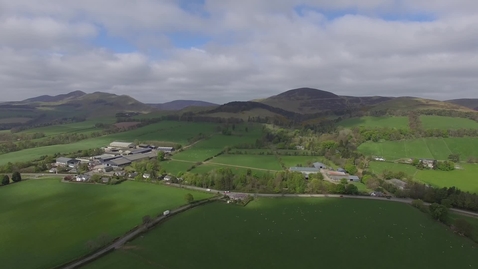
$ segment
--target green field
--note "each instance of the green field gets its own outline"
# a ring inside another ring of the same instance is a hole
[[[472,164],[459,164],[463,169],[445,172],[441,171],[431,170],[419,170],[415,176],[415,179],[428,184],[438,187],[450,187],[454,186],[459,189],[463,191],[468,191],[474,193],[478,193],[478,165]]]
[[[119,185],[110,186],[68,183],[61,183],[56,179],[43,179],[41,180],[30,180],[4,187],[0,187],[0,202],[3,206],[0,216],[0,258],[3,268],[50,268],[87,253],[86,242],[97,237],[101,234],[106,233],[112,237],[117,237],[140,223],[144,215],[156,216],[165,210],[175,208],[185,203],[184,194],[190,191],[196,199],[207,198],[208,194],[158,185],[136,182],[125,182]],[[24,256],[28,252],[28,259]]]
[[[214,158],[209,162],[217,164],[223,164],[240,167],[241,166],[244,168],[253,168],[271,170],[283,170],[277,158],[273,155],[234,155],[224,154]]]
[[[406,164],[402,164],[385,162],[370,162],[369,164],[369,168],[374,174],[379,175],[381,174],[386,170],[394,172],[403,172],[411,179],[417,172],[418,171],[414,166]]]
[[[160,165],[161,169],[165,169],[168,174],[176,175],[180,172],[187,172],[187,169],[191,167],[194,163],[178,161],[170,160],[168,161],[164,161],[160,163]]]
[[[198,162],[202,161],[219,153],[225,149],[225,147],[231,147],[235,145],[247,143],[253,143],[260,137],[261,133],[261,129],[258,127],[249,127],[249,132],[239,132],[233,135],[226,135],[218,134],[199,142],[193,146],[185,150],[174,155],[173,159]],[[236,129],[243,128],[240,124]]]
[[[231,269],[256,268],[317,268],[319,263],[321,267],[338,268],[411,268],[472,268],[478,266],[477,251],[474,243],[447,230],[445,226],[432,220],[426,215],[408,205],[383,201],[323,198],[309,199],[261,199],[251,202],[246,208],[218,202],[190,210],[171,219],[144,236],[129,243],[122,249],[109,254],[86,266],[91,269],[104,268],[213,268],[226,265]]]
[[[285,165],[287,167],[291,167],[299,165],[299,164],[305,167],[310,163],[311,164],[315,162],[321,162],[332,167],[332,168],[336,168],[338,167],[331,162],[325,159],[325,157],[321,156],[280,156],[280,158]]]
[[[217,164],[213,163],[205,163],[198,166],[197,166],[189,172],[199,174],[203,174],[219,169],[231,169],[232,172],[236,175],[243,175],[247,174],[248,169],[246,168],[242,168],[224,165]],[[262,170],[258,170],[251,167],[252,175],[257,176],[261,176],[264,174],[269,172],[269,171]],[[274,171],[270,171],[270,174],[271,173],[275,173]]]
[[[473,128],[474,129],[478,128],[478,122],[474,121],[470,119],[462,118],[451,117],[439,116],[429,116],[421,115],[420,118],[422,125],[423,129],[459,129],[463,128],[465,129],[469,129]]]
[[[97,123],[102,123],[111,124],[115,123],[115,118],[111,117],[107,118],[100,118],[88,120],[81,122],[49,126],[30,129],[24,131],[21,133],[35,133],[39,132],[43,133],[47,136],[49,136],[70,133],[83,133],[85,134],[97,131],[101,131],[101,128],[96,128],[95,125]]]
[[[361,127],[362,126],[368,128],[386,128],[384,127],[393,128],[397,128],[404,129],[409,128],[408,117],[372,117],[366,116],[368,117],[352,118],[343,120],[338,123],[338,125],[347,128]]]
[[[460,154],[460,159],[465,160],[469,157],[478,157],[478,138],[422,138],[420,139],[398,141],[368,142],[361,144],[358,148],[359,152],[369,156],[381,156],[388,160],[394,160],[402,158],[431,158],[441,160],[446,160],[451,153]]]

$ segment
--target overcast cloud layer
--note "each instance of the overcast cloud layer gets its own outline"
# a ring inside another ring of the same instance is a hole
[[[313,87],[344,95],[368,96],[372,95],[395,96],[401,95],[445,99],[465,97],[478,98],[478,0],[365,0],[361,1],[343,0],[330,1],[326,0],[215,0],[197,1],[141,0],[87,0],[75,1],[53,0],[38,1],[24,0],[0,0],[0,101],[19,100],[43,94],[53,95],[78,90],[89,92],[100,91],[129,95],[141,101],[158,103],[178,99],[193,99],[222,103],[234,100],[248,100],[270,96],[297,87]]]

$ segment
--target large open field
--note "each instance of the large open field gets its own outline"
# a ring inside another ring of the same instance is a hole
[[[99,118],[88,120],[81,122],[49,126],[30,129],[23,131],[25,133],[34,133],[39,132],[43,133],[47,136],[62,134],[67,133],[90,133],[96,131],[101,131],[101,129],[95,127],[95,124],[100,123],[112,124],[116,121],[114,117],[107,118]]]
[[[386,127],[391,128],[409,128],[408,123],[408,117],[366,117],[354,118],[346,119],[338,123],[338,125],[346,128],[361,127],[361,126],[369,128],[382,128]]]
[[[169,174],[176,175],[180,172],[186,172],[188,168],[190,168],[195,163],[173,160],[167,160],[169,161],[164,161],[160,163],[160,165],[161,169],[165,169],[165,171]]]
[[[463,118],[448,117],[440,116],[429,116],[421,115],[420,119],[422,123],[422,127],[425,129],[458,129],[463,128],[467,129],[474,128],[474,129],[478,128],[478,122],[469,119]]]
[[[274,155],[232,155],[224,154],[219,156],[212,159],[211,161],[212,163],[223,164],[240,167],[253,168],[268,170],[282,170],[280,163]]]
[[[319,263],[321,267],[338,268],[410,268],[473,268],[478,266],[477,251],[475,244],[447,230],[443,225],[433,221],[426,215],[408,205],[383,201],[321,198],[317,199],[265,199],[261,198],[244,207],[225,204],[219,202],[190,210],[173,218],[144,236],[129,243],[122,249],[114,252],[86,266],[91,269],[102,268],[213,268],[226,265],[232,269],[253,268],[317,268]]]
[[[241,131],[236,131],[236,133],[232,135],[227,135],[217,134],[209,138],[199,142],[198,143],[182,152],[180,152],[174,155],[173,158],[174,159],[197,162],[202,161],[219,153],[224,150],[225,147],[231,147],[235,145],[249,143],[253,143],[259,138],[261,134],[261,130],[259,126],[249,126],[248,132],[244,132],[243,129],[244,126],[240,125],[235,129]]]
[[[472,164],[460,164],[463,169],[445,172],[441,171],[429,170],[420,170],[415,174],[415,179],[434,186],[441,187],[450,187],[454,186],[459,189],[463,191],[467,191],[475,193],[478,193],[478,165]]]
[[[190,191],[196,199],[206,198],[209,194],[145,183],[127,182],[113,186],[66,183],[61,183],[56,179],[43,179],[41,180],[31,180],[0,188],[0,202],[3,206],[0,215],[0,259],[2,268],[50,268],[87,253],[86,242],[97,237],[102,234],[107,234],[113,238],[122,234],[142,222],[142,216],[148,215],[155,216],[167,209],[171,209],[185,204],[184,195]]]
[[[407,175],[409,179],[413,178],[413,177],[417,172],[418,171],[414,166],[406,164],[401,164],[385,162],[370,162],[369,165],[369,169],[374,173],[377,175],[381,174],[386,170],[394,172],[403,172]]]
[[[360,152],[366,155],[371,156],[375,155],[382,156],[388,160],[394,160],[402,158],[431,158],[441,160],[446,160],[451,153],[460,154],[461,159],[465,160],[469,157],[478,157],[478,139],[474,138],[422,138],[420,139],[397,141],[373,142],[367,142],[362,144],[357,148]]]

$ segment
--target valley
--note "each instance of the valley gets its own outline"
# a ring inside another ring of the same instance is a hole
[[[138,268],[182,268],[197,264],[198,269],[210,266],[208,254],[203,252],[201,245],[208,245],[212,252],[227,248],[222,257],[215,258],[218,263],[231,263],[233,269],[274,263],[280,268],[293,266],[284,258],[294,254],[306,265],[315,263],[314,253],[319,252],[324,264],[337,264],[336,255],[349,255],[359,267],[379,257],[378,263],[398,264],[398,256],[389,254],[394,250],[409,252],[407,265],[412,268],[424,267],[423,258],[443,253],[434,263],[451,265],[457,258],[463,266],[475,265],[473,258],[478,241],[476,219],[455,214],[449,207],[478,213],[478,112],[459,104],[424,99],[339,96],[310,88],[298,88],[269,98],[218,105],[193,101],[175,102],[169,111],[158,105],[140,104],[130,97],[99,93],[88,94],[79,92],[57,96],[43,96],[7,105],[24,107],[22,113],[0,113],[2,129],[0,133],[0,173],[9,178],[0,185],[0,199],[9,209],[0,214],[0,230],[7,231],[0,243],[9,250],[0,255],[5,264],[31,268],[54,268],[96,251],[139,225],[145,225],[145,216],[156,217],[166,210],[173,210],[189,203],[188,193],[197,201],[215,196],[220,200],[174,216],[105,256],[88,264],[84,268],[129,268],[134,264],[140,264]],[[253,198],[254,193],[282,195],[305,194],[325,194],[380,197],[386,201],[330,198]],[[474,232],[458,235],[454,227],[464,219]],[[413,206],[387,202],[392,197],[413,199],[419,204]],[[20,249],[25,246],[37,255],[28,260],[22,259]],[[179,188],[175,185],[215,189],[220,193]],[[14,171],[23,174],[22,181],[13,181]],[[32,117],[39,110],[48,111],[44,117]],[[234,253],[243,253],[251,258],[245,261]],[[250,201],[243,196],[234,196],[243,192],[251,194]],[[34,228],[27,220],[33,216],[36,220]],[[76,108],[63,115],[65,106]],[[259,249],[268,249],[259,256],[255,256]],[[192,259],[180,259],[177,255],[186,255]],[[256,250],[246,242],[256,242]],[[51,242],[51,247],[44,247],[45,240]],[[306,251],[295,248],[302,243]],[[354,215],[353,225],[347,220]],[[374,245],[387,245],[375,250]],[[51,232],[37,233],[38,229]]]

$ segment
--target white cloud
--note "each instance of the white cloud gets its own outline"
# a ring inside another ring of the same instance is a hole
[[[207,0],[204,7],[193,6],[184,11],[175,1],[155,1],[103,0],[67,1],[55,0],[38,2],[25,0],[3,0],[0,4],[0,84],[4,100],[21,99],[40,94],[58,94],[74,90],[114,92],[120,94],[127,94],[146,102],[161,102],[176,99],[197,99],[220,102],[266,97],[294,87],[310,86],[346,95],[413,95],[434,98],[476,97],[478,61],[478,5],[476,1],[444,1],[342,0],[338,1],[258,0],[237,1],[229,0]],[[127,52],[114,51],[117,44],[105,43],[104,47],[95,47],[91,41],[100,34],[101,28],[110,35],[126,40],[137,47],[139,51]],[[205,45],[184,43],[184,48],[175,47],[172,33],[180,32],[186,37],[190,33],[206,36],[209,41]],[[434,21],[409,21],[395,19],[405,14],[430,14]],[[293,9],[299,5],[313,7],[298,14]],[[344,10],[350,10],[356,14],[343,15]],[[386,20],[393,15],[395,20]],[[334,12],[333,19],[328,12]]]

